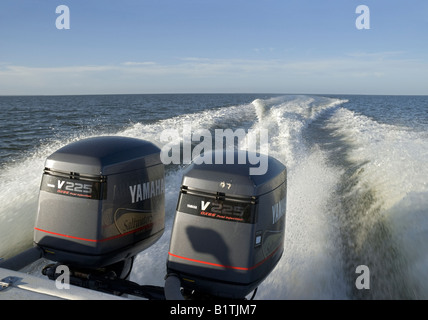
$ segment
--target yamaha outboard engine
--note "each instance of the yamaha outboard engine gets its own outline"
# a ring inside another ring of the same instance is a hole
[[[263,175],[249,175],[250,164],[247,160],[245,164],[238,163],[238,152],[234,152],[234,162],[230,164],[209,164],[205,163],[199,164],[192,163],[186,170],[183,176],[171,238],[167,262],[167,273],[179,278],[182,286],[187,294],[227,298],[242,299],[256,288],[274,268],[282,255],[284,239],[286,202],[286,167],[273,157],[268,156],[268,171]],[[209,159],[210,155],[205,154],[204,159]],[[227,152],[224,152],[225,160]]]
[[[127,261],[159,239],[164,230],[164,166],[160,160],[160,149],[150,142],[134,138],[105,136],[86,139],[72,143],[58,150],[47,158],[40,188],[39,202],[33,242],[42,249],[45,258],[76,268],[98,269]]]

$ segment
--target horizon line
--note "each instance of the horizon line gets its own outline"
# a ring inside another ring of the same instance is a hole
[[[327,95],[360,96],[428,96],[428,94],[401,94],[373,93],[289,93],[267,92],[160,92],[156,93],[86,93],[64,94],[0,94],[0,97],[49,97],[72,96],[102,96],[133,95],[265,95],[311,95],[320,96]]]

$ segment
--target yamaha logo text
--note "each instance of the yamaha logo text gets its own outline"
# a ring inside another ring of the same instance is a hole
[[[164,183],[164,179],[157,179],[159,180],[150,181],[143,183],[130,186],[129,187],[130,194],[132,203],[136,203],[159,195],[163,194],[165,189]]]

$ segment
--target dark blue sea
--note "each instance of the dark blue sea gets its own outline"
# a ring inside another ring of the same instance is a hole
[[[0,96],[0,257],[8,257],[31,246],[41,177],[46,157],[61,147],[84,138],[107,135],[124,136],[149,140],[162,147],[160,135],[163,130],[174,128],[181,132],[184,123],[191,124],[192,130],[224,128],[237,129],[268,129],[268,153],[287,165],[288,175],[285,250],[280,262],[259,288],[256,299],[428,299],[428,96],[300,95],[246,94],[160,94],[150,95],[23,96]],[[184,165],[175,163],[166,167],[166,214],[165,231],[158,243],[137,255],[131,279],[141,284],[163,285],[171,229]],[[360,274],[357,269],[361,264],[369,269],[368,288],[359,289],[356,283]],[[178,135],[176,143],[180,144],[182,137]]]

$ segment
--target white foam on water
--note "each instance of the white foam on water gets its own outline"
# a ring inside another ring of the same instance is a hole
[[[286,227],[284,247],[284,255],[272,273],[261,285],[257,295],[258,299],[346,299],[346,288],[343,281],[340,252],[337,247],[338,241],[336,237],[338,233],[336,222],[329,212],[329,199],[335,188],[339,176],[338,172],[326,165],[325,155],[320,150],[313,150],[310,154],[298,163],[293,169],[289,171],[288,180]]]
[[[313,299],[342,298],[346,297],[341,272],[341,258],[337,249],[336,228],[335,218],[329,215],[329,202],[341,173],[328,165],[324,153],[319,148],[309,149],[304,145],[303,131],[325,111],[345,101],[304,96],[287,96],[281,101],[275,100],[273,105],[263,111],[263,118],[256,126],[267,128],[269,132],[269,154],[283,162],[288,168],[287,195],[286,230],[283,256],[274,270],[261,285],[257,295],[257,299]],[[261,109],[261,104],[257,103],[255,107]]]
[[[70,138],[63,141],[56,141],[44,146],[25,159],[9,164],[3,168],[0,175],[0,257],[6,258],[18,253],[31,245],[33,237],[33,229],[35,221],[37,209],[39,189],[45,161],[46,157],[59,148],[75,140],[77,138]]]
[[[383,263],[397,265],[404,285],[410,297],[424,299],[428,298],[428,236],[428,142],[424,133],[415,131],[409,128],[379,123],[370,118],[345,109],[341,108],[331,117],[329,125],[336,135],[352,146],[347,155],[349,161],[361,165],[358,174],[358,184],[351,189],[357,191],[369,187],[373,192],[379,213],[374,219],[381,220],[390,230],[392,244],[397,252],[390,254],[396,256],[396,261],[379,261],[380,266]],[[363,237],[371,230],[361,230],[361,236]],[[374,226],[377,221],[373,221],[368,226]]]
[[[357,114],[341,107],[330,120],[329,127],[335,129],[336,135],[341,135],[346,143],[353,146],[352,151],[348,156],[348,160],[357,163],[365,163],[361,183],[369,182],[382,196],[384,209],[388,209],[400,201],[410,192],[426,192],[428,188],[428,168],[426,164],[428,159],[428,142],[423,135],[406,128],[379,123],[363,115]]]

